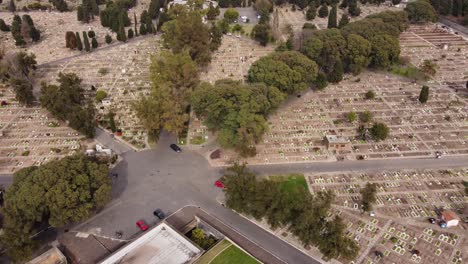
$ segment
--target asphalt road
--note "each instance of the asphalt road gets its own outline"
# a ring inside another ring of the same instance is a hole
[[[159,221],[152,215],[153,209],[160,208],[168,215],[187,205],[199,206],[225,223],[241,234],[273,253],[288,263],[319,263],[300,251],[230,210],[225,208],[220,204],[223,198],[223,192],[212,184],[222,175],[224,168],[212,168],[202,155],[185,149],[180,153],[175,152],[168,146],[176,140],[168,134],[163,133],[155,149],[139,152],[130,151],[118,142],[114,143],[124,159],[111,171],[118,174],[117,178],[113,179],[113,201],[100,213],[86,222],[73,228],[78,231],[93,233],[103,236],[113,237],[116,231],[121,230],[124,234],[124,239],[132,239],[139,231],[135,224],[137,220],[143,219],[149,224],[154,224]],[[441,159],[416,159],[352,161],[249,166],[255,171],[262,174],[280,174],[294,172],[317,172],[379,170],[425,168],[468,167],[468,157],[445,157]],[[111,148],[113,139],[108,134],[98,130],[98,140],[106,140],[105,144]]]

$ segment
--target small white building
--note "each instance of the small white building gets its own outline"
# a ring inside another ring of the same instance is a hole
[[[441,212],[441,219],[445,221],[447,225],[446,227],[454,227],[458,225],[460,221],[460,219],[456,213],[450,210],[445,210]]]
[[[101,264],[175,264],[193,263],[204,251],[198,247],[185,237],[170,226],[163,222],[160,223],[160,224],[154,227],[116,252],[100,263]]]
[[[102,146],[98,144],[96,144],[96,152],[99,154],[107,154],[105,155],[111,156],[112,154],[112,150],[110,149],[105,148]]]

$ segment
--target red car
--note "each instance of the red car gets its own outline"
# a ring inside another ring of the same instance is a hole
[[[221,188],[225,188],[224,184],[219,180],[217,180],[214,184],[216,187]]]
[[[140,220],[136,222],[137,227],[140,228],[141,231],[146,231],[148,228],[147,224],[143,221],[145,220]]]

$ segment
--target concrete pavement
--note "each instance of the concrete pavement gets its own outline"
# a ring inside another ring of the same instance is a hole
[[[159,220],[152,215],[153,209],[160,208],[168,215],[187,205],[199,206],[231,228],[254,243],[275,254],[283,261],[290,263],[319,263],[287,243],[230,210],[220,205],[219,201],[223,199],[224,195],[220,189],[216,188],[213,184],[222,174],[225,168],[217,168],[211,167],[205,158],[197,152],[184,149],[181,153],[177,153],[170,149],[169,145],[176,142],[175,138],[163,132],[155,149],[138,152],[129,151],[124,148],[117,150],[122,153],[123,160],[113,168],[113,173],[117,173],[118,177],[113,180],[113,200],[101,213],[84,223],[76,227],[74,230],[112,237],[118,229],[124,232],[124,239],[132,239],[139,231],[135,224],[136,220],[143,219],[150,225],[156,224]],[[330,162],[266,165],[248,166],[260,174],[281,174],[294,172],[307,173],[320,172],[405,169],[462,167],[468,166],[468,157],[444,157],[440,159],[414,159],[380,160]],[[108,135],[104,136],[105,140],[116,140]]]

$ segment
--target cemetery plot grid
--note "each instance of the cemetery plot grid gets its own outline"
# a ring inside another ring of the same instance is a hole
[[[84,151],[87,145],[91,145],[94,141],[85,139],[83,135],[68,127],[64,122],[60,122],[54,118],[44,109],[38,106],[30,107],[26,107],[20,106],[16,100],[12,89],[4,85],[0,85],[0,102],[2,102],[0,109],[0,174],[10,174],[22,168],[35,165],[37,166],[48,161]]]
[[[453,170],[409,170],[366,173],[312,174],[306,176],[311,193],[319,191],[331,191],[335,194],[334,204],[335,214],[340,215],[347,225],[347,235],[360,245],[359,257],[353,263],[461,263],[466,256],[463,252],[467,252],[466,232],[460,232],[459,227],[441,230],[436,224],[430,224],[427,220],[428,216],[437,218],[434,209],[439,208],[450,209],[459,213],[468,203],[468,196],[464,195],[464,188],[463,181],[468,178],[468,169],[455,169]],[[377,184],[377,201],[373,209],[377,215],[373,218],[367,213],[361,213],[360,208],[361,201],[360,190],[367,182]],[[376,251],[380,252],[383,257],[377,255]]]
[[[59,72],[69,73],[70,72],[76,73],[83,80],[82,85],[87,91],[91,100],[94,100],[94,95],[97,90],[107,91],[108,97],[101,102],[95,103],[99,114],[98,119],[102,121],[102,127],[107,128],[108,113],[111,112],[115,113],[115,121],[118,129],[122,129],[122,139],[138,149],[146,148],[146,131],[141,125],[132,107],[132,103],[136,101],[141,95],[147,95],[151,86],[149,75],[149,68],[151,61],[151,56],[155,54],[159,49],[159,36],[152,36],[132,40],[126,44],[75,58],[63,63],[49,64],[39,68],[37,74],[39,81],[55,82]]]

